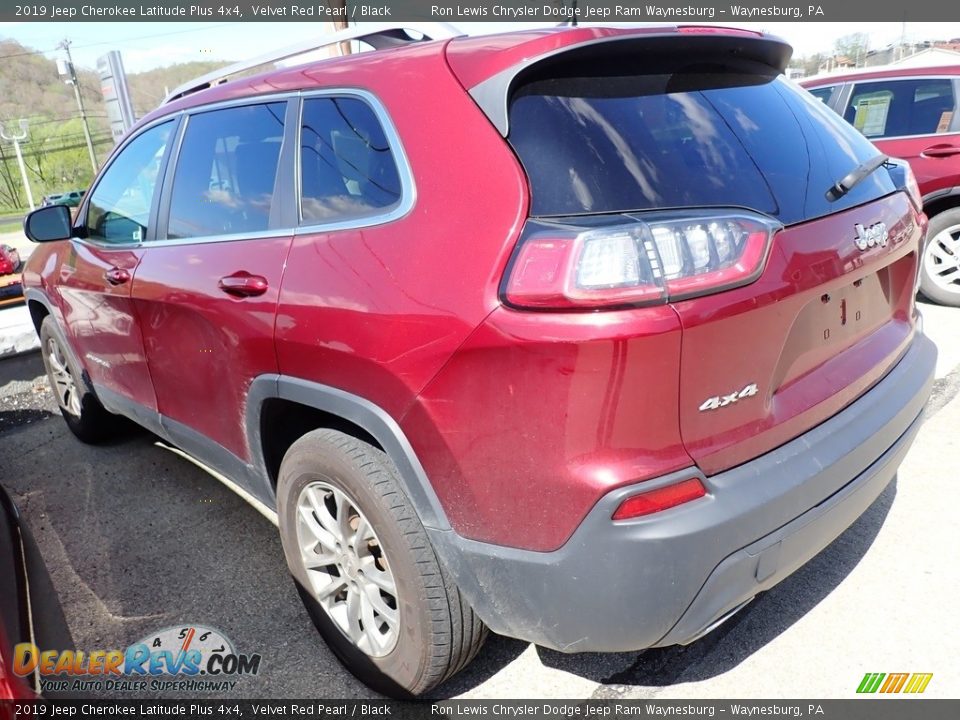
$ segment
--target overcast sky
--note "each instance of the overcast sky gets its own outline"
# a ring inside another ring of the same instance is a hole
[[[111,50],[121,50],[127,72],[136,72],[177,62],[208,59],[239,60],[262,53],[266,50],[306,40],[324,32],[325,23],[135,23],[74,23],[0,23],[0,37],[9,37],[44,52],[48,57],[61,57],[63,52],[56,49],[61,40],[68,37],[73,43],[73,53],[75,64],[93,68],[98,57]],[[831,50],[836,39],[855,32],[868,32],[872,49],[881,48],[899,40],[904,30],[901,23],[854,23],[794,22],[790,23],[717,23],[773,32],[792,43],[798,56]],[[910,23],[906,25],[907,40],[945,39],[960,38],[960,23]],[[544,25],[526,23],[458,23],[463,32],[477,34]]]

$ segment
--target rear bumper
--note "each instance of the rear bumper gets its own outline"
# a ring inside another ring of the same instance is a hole
[[[493,631],[561,651],[624,651],[691,642],[759,593],[777,584],[822,550],[862,514],[893,479],[921,424],[921,413],[932,386],[936,356],[935,345],[918,333],[904,356],[882,381],[843,411],[798,438],[750,462],[708,478],[700,477],[710,493],[707,497],[648,517],[614,524],[609,518],[627,495],[698,474],[688,470],[611,492],[601,499],[562,548],[546,554],[470,541],[450,531],[430,531],[434,545],[474,608]]]

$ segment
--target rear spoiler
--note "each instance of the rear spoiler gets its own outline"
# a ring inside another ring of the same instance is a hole
[[[716,28],[680,27],[665,33],[626,34],[593,39],[559,48],[524,60],[490,77],[469,89],[470,95],[504,138],[509,134],[509,100],[514,89],[522,82],[531,80],[562,68],[568,74],[577,68],[586,68],[587,74],[591,65],[611,59],[616,55],[637,58],[644,56],[680,56],[694,61],[705,58],[757,63],[782,74],[792,56],[792,47],[785,41],[774,36],[735,30],[726,31]]]

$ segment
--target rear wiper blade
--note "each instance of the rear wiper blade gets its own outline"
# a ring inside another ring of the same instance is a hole
[[[863,163],[858,166],[827,190],[826,194],[826,198],[829,202],[833,202],[839,199],[848,193],[858,184],[876,170],[888,162],[889,160],[888,156],[881,154]]]

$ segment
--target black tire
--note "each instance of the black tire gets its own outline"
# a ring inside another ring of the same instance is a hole
[[[920,260],[921,264],[920,275],[920,290],[925,297],[934,302],[945,306],[960,307],[960,278],[954,282],[957,292],[952,292],[937,284],[927,266],[927,256],[931,249],[933,240],[941,233],[950,228],[960,228],[960,208],[952,208],[931,217],[923,255]]]
[[[40,335],[42,357],[50,385],[67,426],[76,437],[84,443],[95,444],[114,438],[125,427],[122,418],[112,414],[103,407],[90,388],[64,341],[54,320],[50,315],[42,321]],[[57,371],[51,358],[52,342],[59,350],[59,355],[71,379],[77,394],[77,400],[74,404],[58,390]]]
[[[395,699],[421,695],[465,667],[476,656],[488,632],[441,566],[419,518],[398,483],[394,466],[383,452],[355,438],[336,431],[323,429],[308,433],[293,444],[284,457],[279,474],[277,490],[280,531],[287,562],[302,599],[319,632],[346,668],[366,685]],[[297,505],[306,487],[318,482],[343,492],[372,527],[395,581],[400,630],[392,651],[381,657],[373,657],[359,648],[322,607],[311,588],[297,536]]]

